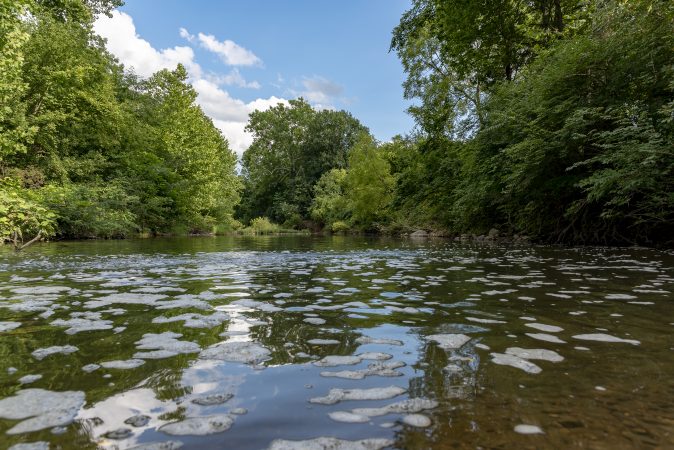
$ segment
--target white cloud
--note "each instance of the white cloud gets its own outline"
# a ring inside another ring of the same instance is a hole
[[[241,46],[230,40],[219,41],[212,35],[206,34],[199,32],[197,38],[184,28],[180,28],[180,36],[193,43],[198,39],[201,46],[207,50],[217,54],[225,64],[233,66],[258,66],[262,65],[262,60],[251,51]]]
[[[340,85],[320,76],[314,76],[312,77],[304,77],[301,82],[301,88],[288,90],[291,96],[303,97],[317,109],[335,109],[334,103],[337,101],[345,101],[340,97],[343,92],[343,87]]]
[[[240,74],[239,70],[235,68],[227,74],[223,75],[215,75],[211,74],[205,77],[215,83],[219,85],[227,85],[225,86],[234,85],[244,88],[256,89],[260,89],[261,85],[256,81],[248,81]]]
[[[193,77],[201,77],[201,68],[194,60],[194,51],[190,47],[178,46],[161,50],[154,49],[149,42],[139,37],[132,19],[129,15],[118,11],[112,11],[112,18],[101,14],[94,24],[94,30],[101,36],[107,39],[106,47],[114,55],[127,67],[133,69],[139,76],[148,77],[158,70],[165,69],[174,69],[178,63],[182,63]]]
[[[252,136],[244,130],[250,113],[256,109],[263,110],[280,103],[287,103],[287,100],[273,96],[266,99],[260,98],[247,103],[239,99],[232,98],[226,90],[221,89],[219,85],[236,85],[244,87],[259,88],[258,82],[247,82],[236,69],[225,75],[203,74],[191,48],[178,46],[169,49],[157,50],[147,41],[138,36],[132,17],[123,12],[113,11],[112,17],[101,15],[94,24],[95,31],[107,40],[106,48],[128,68],[132,68],[141,77],[148,77],[160,69],[174,69],[178,63],[183,64],[188,71],[191,83],[198,94],[197,102],[229,141],[230,147],[240,155],[252,143]],[[234,65],[246,65],[246,61],[256,63],[261,62],[254,54],[230,41],[219,43],[213,38],[215,43],[234,51],[229,54]],[[196,38],[182,27],[179,31],[181,36],[191,42]],[[202,33],[199,33],[199,40],[202,41]],[[235,46],[228,46],[227,42]]]

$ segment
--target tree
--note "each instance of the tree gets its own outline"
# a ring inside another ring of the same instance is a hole
[[[350,205],[352,224],[366,230],[375,230],[390,217],[389,207],[393,198],[393,191],[395,180],[391,173],[390,165],[374,139],[367,133],[363,133],[349,153],[349,167],[344,182],[344,190]]]
[[[260,216],[267,216],[274,220],[296,226],[303,220],[309,217],[309,209],[313,196],[313,187],[323,174],[333,168],[345,168],[347,163],[347,152],[357,139],[358,134],[366,129],[346,111],[316,111],[302,99],[290,100],[289,105],[279,104],[265,111],[256,111],[251,114],[247,129],[254,134],[254,141],[242,157],[242,174],[245,186],[244,199],[238,212],[245,221]]]
[[[195,103],[197,93],[187,82],[187,73],[183,65],[179,65],[175,71],[163,70],[157,73],[149,80],[148,87],[150,95],[159,103],[156,113],[159,118],[157,133],[163,164],[172,174],[165,179],[170,182],[168,194],[173,201],[173,207],[177,215],[196,230],[211,226],[213,221],[224,220],[231,216],[234,206],[239,200],[239,181],[235,173],[236,155],[229,147],[226,140],[212,122]]]
[[[27,10],[25,5],[20,2],[9,0],[0,0],[0,106],[0,159],[0,171],[4,166],[4,161],[15,154],[26,152],[26,146],[31,142],[35,129],[29,125],[26,119],[26,105],[23,98],[28,87],[22,76],[22,68],[24,61],[24,47],[30,36],[20,18]]]

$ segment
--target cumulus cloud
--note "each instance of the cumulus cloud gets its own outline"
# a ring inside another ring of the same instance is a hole
[[[101,15],[94,24],[95,31],[107,40],[106,48],[128,68],[133,69],[139,76],[148,77],[160,69],[174,69],[178,63],[184,64],[189,74],[190,81],[198,95],[197,102],[229,141],[231,148],[241,155],[252,141],[252,136],[244,130],[250,113],[255,110],[265,110],[279,103],[288,103],[285,99],[273,96],[266,99],[261,98],[248,102],[233,98],[221,85],[235,85],[243,87],[259,88],[258,82],[247,82],[236,69],[225,75],[204,74],[191,48],[178,46],[162,50],[158,50],[138,35],[132,17],[123,12],[113,11],[112,17]],[[251,52],[238,46],[231,41],[217,42],[214,37],[215,48],[234,49],[229,54],[233,65],[247,65],[260,63],[259,59]],[[200,32],[197,38],[182,27],[179,31],[181,36],[191,42],[197,39],[203,43]],[[225,44],[231,42],[235,47]]]
[[[94,30],[101,36],[107,39],[106,48],[126,66],[133,69],[137,74],[143,77],[148,77],[158,70],[165,69],[174,69],[178,63],[182,63],[193,77],[201,77],[201,67],[195,62],[192,48],[185,46],[178,46],[161,50],[157,50],[147,41],[143,39],[138,35],[132,18],[127,14],[114,10],[111,17],[101,14],[94,24]]]
[[[218,55],[225,64],[233,66],[258,66],[262,65],[262,60],[251,51],[241,46],[230,40],[218,41],[216,37],[212,35],[206,34],[200,32],[196,37],[184,28],[180,28],[180,36],[192,43],[198,41],[203,48]]]

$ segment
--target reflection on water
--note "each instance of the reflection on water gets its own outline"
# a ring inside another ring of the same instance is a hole
[[[235,237],[125,241],[54,243],[38,246],[21,255],[0,252],[0,447],[29,442],[50,443],[51,448],[127,448],[153,442],[174,442],[163,448],[283,448],[284,442],[328,437],[359,442],[343,448],[627,448],[674,447],[674,342],[674,254],[644,249],[571,249],[456,245],[447,241],[409,241],[340,237]],[[323,439],[313,443],[334,445],[337,441]]]

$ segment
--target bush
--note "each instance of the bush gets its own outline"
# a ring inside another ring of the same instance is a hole
[[[248,229],[255,234],[268,234],[280,232],[281,228],[277,225],[272,223],[268,218],[264,217],[258,217],[251,220],[250,225]]]
[[[121,186],[113,183],[104,186],[98,185],[82,185],[68,184],[60,186],[54,185],[49,185],[43,188],[40,193],[44,203],[56,213],[58,225],[58,236],[66,238],[124,238],[138,231],[136,223],[136,217],[130,210],[133,204],[137,202],[137,198],[128,195]]]
[[[39,240],[48,238],[54,234],[56,216],[51,210],[38,203],[30,191],[19,187],[18,184],[9,179],[0,180],[0,243],[11,243],[17,251]]]
[[[351,228],[349,224],[343,221],[336,221],[331,224],[330,229],[333,233],[347,232]]]

